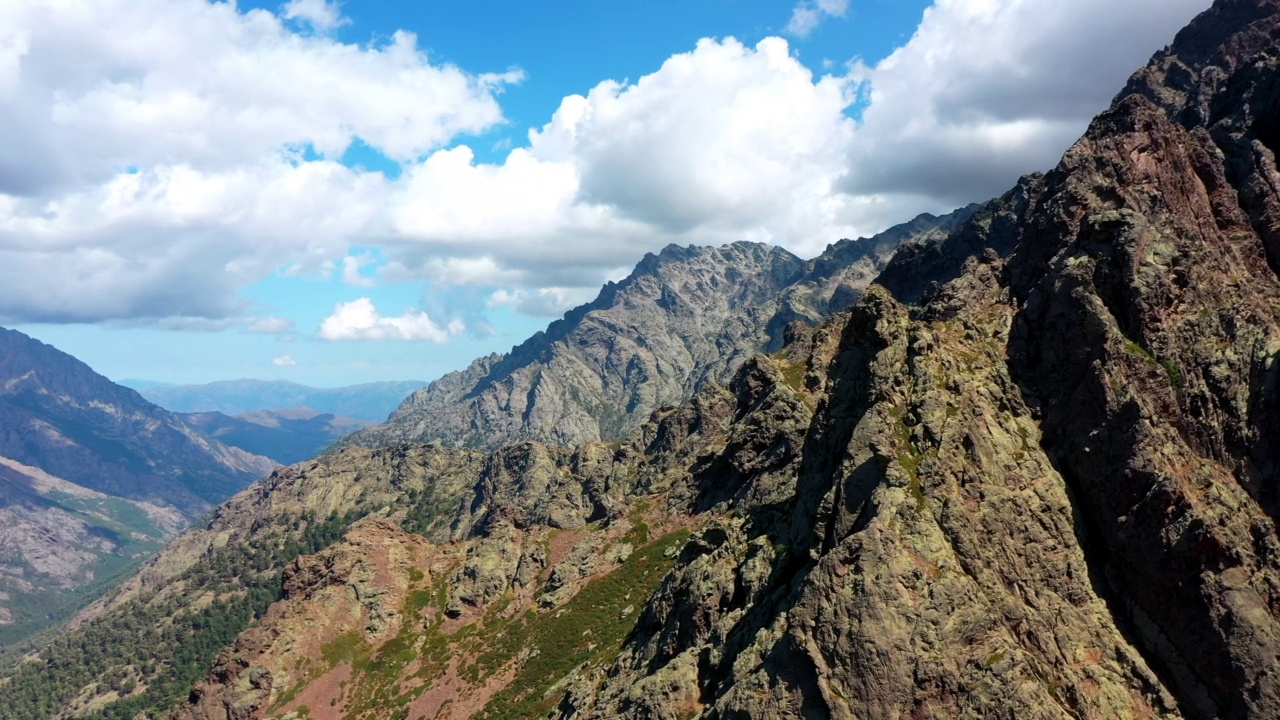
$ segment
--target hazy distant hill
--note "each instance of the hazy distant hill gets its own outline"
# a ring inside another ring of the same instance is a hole
[[[229,416],[257,411],[305,407],[321,412],[362,420],[382,422],[414,391],[427,385],[424,381],[392,381],[368,383],[336,388],[317,388],[282,380],[266,381],[252,378],[195,385],[163,385],[141,380],[127,380],[121,382],[136,389],[148,400],[175,412],[188,413],[217,411]]]
[[[304,407],[281,410],[268,410],[230,416],[218,411],[181,414],[185,421],[195,429],[228,445],[287,464],[291,464],[313,457],[347,434],[370,426],[373,422],[324,413]]]

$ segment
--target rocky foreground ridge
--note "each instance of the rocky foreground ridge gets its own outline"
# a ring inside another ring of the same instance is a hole
[[[508,353],[478,359],[463,371],[451,373],[409,396],[384,424],[352,435],[344,443],[378,447],[413,441],[489,450],[527,439],[560,445],[625,438],[659,407],[688,401],[706,382],[726,382],[743,362],[757,352],[772,352],[782,345],[787,324],[800,320],[814,326],[827,316],[852,305],[901,245],[941,237],[967,219],[977,207],[972,205],[941,217],[926,214],[870,238],[838,241],[813,260],[805,261],[777,246],[740,241],[718,248],[669,246],[660,253],[646,255],[630,276],[618,283],[608,283],[594,301],[573,310]]]
[[[371,450],[355,447],[273,475],[223,506],[207,526],[182,537],[68,634],[7,675],[0,717],[132,717],[139,709],[170,709],[174,718],[556,717],[561,718],[1272,718],[1280,716],[1280,542],[1276,527],[1280,329],[1280,180],[1275,159],[1280,78],[1280,0],[1220,0],[1155,57],[1050,173],[1025,179],[943,240],[901,251],[855,305],[772,354],[748,358],[727,384],[708,383],[687,403],[660,409],[624,441],[557,448],[526,441],[488,454],[417,443]],[[209,627],[224,616],[254,625],[219,652]],[[210,661],[191,693],[180,652],[164,650],[169,641]],[[113,643],[106,661],[83,657],[87,642]],[[154,636],[127,634],[129,620],[160,625]],[[27,689],[54,687],[60,695],[42,698]]]

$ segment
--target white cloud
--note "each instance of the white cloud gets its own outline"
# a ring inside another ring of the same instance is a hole
[[[287,334],[293,331],[295,323],[293,319],[274,316],[267,316],[269,317],[258,318],[251,321],[245,326],[245,331],[258,334],[271,334],[280,335]]]
[[[1096,113],[1104,109],[1131,73],[1147,62],[1151,54],[1171,41],[1178,29],[1211,3],[1207,0],[1083,0],[1067,3],[1044,0],[936,0],[911,40],[873,68],[855,68],[855,74],[870,82],[870,101],[849,153],[850,175],[840,189],[859,195],[917,196],[915,204],[954,205],[995,195],[1009,188],[1018,175],[1051,168]]]
[[[793,9],[792,15],[786,29],[789,34],[802,38],[806,37],[820,25],[822,21],[828,17],[844,17],[847,13],[849,0],[802,0]]]
[[[296,360],[289,355],[283,355],[272,360],[273,365],[281,367],[293,367],[298,364]]]
[[[287,19],[304,22],[312,27],[317,33],[328,33],[343,25],[349,24],[350,20],[342,16],[338,3],[327,0],[290,0],[282,9],[282,16]]]
[[[459,321],[452,321],[442,328],[425,313],[411,308],[401,317],[385,317],[380,315],[372,301],[366,297],[336,305],[332,314],[322,321],[318,337],[327,340],[422,340],[440,343],[448,342],[450,336],[460,334],[465,331],[465,326]]]
[[[1208,0],[1136,0],[1126,5],[1087,0],[1079,4],[1052,4],[1042,0],[939,0],[908,44],[876,67],[857,66],[846,76],[816,77],[793,56],[785,40],[770,37],[752,48],[733,40],[704,40],[633,83],[602,82],[585,95],[566,97],[552,119],[501,164],[480,164],[465,146],[433,154],[391,189],[389,218],[396,240],[388,249],[384,277],[504,287],[521,294],[507,303],[521,312],[558,313],[543,290],[573,288],[581,294],[598,289],[603,274],[669,242],[712,244],[744,239],[775,242],[810,257],[836,238],[866,235],[925,211],[940,212],[1001,193],[1027,171],[1048,169],[1134,71]],[[860,123],[847,116],[860,91],[870,95]],[[814,9],[832,15],[848,11],[847,3],[825,2]]]
[[[643,254],[671,242],[716,244],[744,238],[822,247],[842,228],[837,215],[846,201],[831,194],[831,187],[845,173],[843,154],[855,126],[842,112],[852,100],[849,83],[837,77],[817,78],[793,57],[785,40],[770,37],[751,49],[732,39],[700,41],[693,51],[668,58],[661,68],[631,84],[603,81],[586,95],[566,97],[548,124],[530,134],[530,147],[513,150],[502,164],[479,164],[466,146],[439,152],[409,170],[392,191],[389,218],[397,239],[388,251],[383,277],[508,286],[598,288],[604,272],[633,264]]]
[[[596,288],[573,288],[549,287],[530,290],[524,289],[500,289],[491,294],[487,302],[490,309],[502,306],[511,306],[518,312],[533,316],[558,318],[569,310],[593,299],[597,293]]]
[[[367,48],[296,33],[271,12],[197,0],[71,0],[51,5],[41,0],[8,0],[0,4],[0,120],[7,137],[0,145],[0,321],[88,321],[186,316],[215,319],[243,313],[237,290],[289,264],[313,273],[371,232],[389,183],[381,174],[353,171],[334,162],[356,138],[399,162],[412,162],[465,134],[483,132],[503,121],[495,92],[520,74],[478,75],[430,62],[412,34],[402,32]],[[334,4],[291,3],[285,11],[320,24]],[[303,162],[302,149],[310,147],[324,160]]]
[[[1000,193],[1025,171],[1049,168],[1134,69],[1209,0],[1079,0],[937,0],[910,41],[882,63],[815,78],[780,37],[747,46],[733,39],[704,40],[631,83],[607,81],[562,101],[552,117],[500,163],[483,163],[460,139],[503,122],[496,93],[520,74],[480,75],[431,62],[408,32],[369,47],[339,44],[322,29],[342,20],[337,4],[295,0],[279,15],[222,3],[157,0],[0,1],[0,118],[7,135],[0,147],[0,322],[121,321],[211,327],[249,314],[240,290],[277,272],[368,285],[368,259],[351,248],[377,248],[379,280],[477,287],[476,311],[498,286],[519,312],[553,314],[665,243],[714,244],[743,239],[776,242],[808,257],[836,238],[869,234],[922,211],[939,211]],[[344,337],[413,337],[443,342],[453,331],[420,312],[385,319],[368,300],[338,306],[327,332]],[[402,164],[397,180],[335,162],[356,137]],[[845,0],[805,0],[818,19],[849,13]],[[870,101],[857,122],[848,116],[861,88]],[[296,22],[308,22],[317,33],[296,33]]]
[[[361,275],[360,269],[374,261],[371,255],[365,254],[358,256],[348,256],[343,259],[342,272],[342,279],[345,284],[360,287],[371,287],[376,284],[374,280]]]

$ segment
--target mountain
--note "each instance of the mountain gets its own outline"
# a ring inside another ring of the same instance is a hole
[[[174,509],[96,492],[0,456],[0,647],[7,646],[45,626],[70,615],[99,593],[110,588],[111,581],[163,547],[187,525],[187,518]]]
[[[180,414],[184,422],[196,430],[229,446],[269,458],[282,464],[290,464],[308,459],[318,454],[347,434],[371,426],[373,422],[337,416],[303,407],[280,410],[268,410],[229,416],[219,412],[187,413]]]
[[[148,711],[174,718],[854,718],[1280,718],[1280,499],[1280,319],[1280,192],[1274,151],[1280,146],[1280,0],[1218,0],[1142,70],[1050,172],[1025,179],[945,236],[902,248],[855,304],[771,353],[745,359],[726,385],[709,381],[685,404],[660,408],[625,439],[560,447],[524,441],[488,453],[413,443],[374,449],[351,446],[276,473],[228,502],[32,655],[6,668],[0,717],[132,717]]]
[[[0,329],[0,641],[11,641],[62,617],[110,577],[155,551],[194,518],[275,467],[271,461],[219,443],[192,430],[179,417],[149,403],[133,391],[114,384],[74,358],[15,331]]]
[[[316,388],[282,380],[272,381],[242,379],[197,385],[162,385],[140,381],[128,381],[148,400],[174,412],[186,413],[217,412],[232,416],[260,411],[307,407],[319,412],[374,422],[383,421],[410,394],[427,383],[416,381],[396,381],[378,382],[335,388]]]
[[[0,455],[43,470],[78,485],[114,496],[174,507],[190,517],[199,515],[272,468],[274,463],[206,438],[188,427],[178,416],[147,401],[136,392],[113,383],[73,357],[15,331],[0,329]]]
[[[438,442],[455,447],[489,449],[524,440],[570,445],[591,440],[623,438],[660,406],[686,401],[707,381],[726,381],[742,362],[756,352],[776,350],[783,343],[786,327],[796,321],[815,324],[832,312],[850,306],[902,243],[923,241],[953,229],[976,210],[974,205],[941,217],[925,215],[870,238],[832,244],[818,258],[805,262],[780,247],[740,241],[720,248],[667,246],[659,255],[647,254],[624,281],[608,284],[593,302],[576,308],[505,355],[492,355],[478,360],[462,371],[448,374],[408,397],[384,424],[353,435],[345,442],[377,447],[407,441]]]

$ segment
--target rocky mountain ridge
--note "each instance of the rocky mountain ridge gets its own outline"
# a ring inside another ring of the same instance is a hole
[[[739,365],[755,352],[776,350],[784,341],[785,326],[798,320],[811,325],[852,304],[901,245],[941,236],[967,219],[978,206],[970,206],[941,217],[923,215],[872,237],[834,243],[815,259],[804,261],[780,247],[742,241],[719,248],[669,246],[660,253],[646,255],[627,279],[606,285],[596,300],[573,310],[505,355],[483,357],[463,371],[449,374],[407,398],[384,425],[359,432],[345,442],[378,447],[405,441],[438,442],[455,447],[492,449],[524,439],[562,445],[624,438],[660,406],[687,401],[706,381],[726,382]]]
[[[205,526],[182,537],[66,634],[6,674],[0,717],[133,717],[137,712],[170,710],[173,718],[555,717],[560,718],[1272,718],[1280,715],[1280,535],[1277,530],[1280,285],[1274,240],[1280,229],[1280,183],[1273,129],[1280,96],[1280,0],[1218,0],[1145,68],[1051,172],[1024,180],[945,237],[900,251],[855,304],[771,354],[747,357],[725,386],[708,381],[686,403],[659,408],[625,440],[557,447],[526,441],[487,453],[414,443],[370,450],[354,446],[277,473],[223,505]]]

